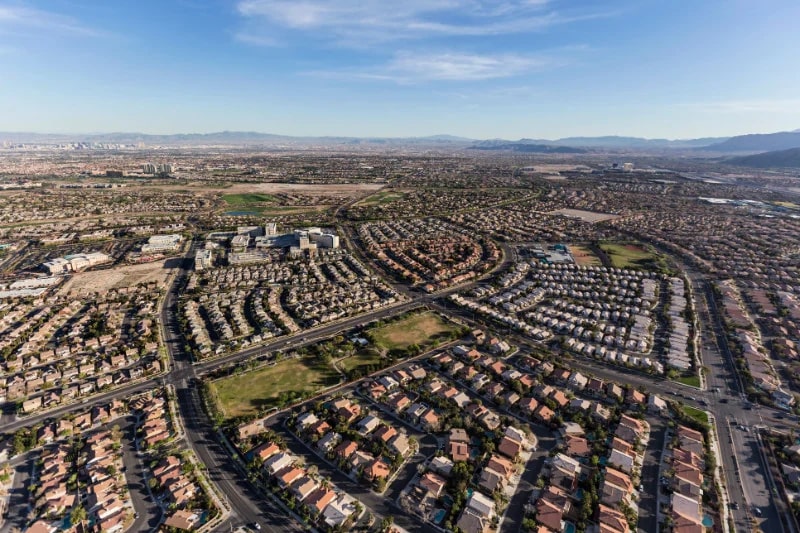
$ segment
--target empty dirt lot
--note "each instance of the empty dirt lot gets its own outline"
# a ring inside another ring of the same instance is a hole
[[[170,260],[160,260],[152,263],[120,266],[112,269],[84,272],[75,274],[61,287],[61,293],[76,295],[97,292],[105,292],[111,289],[133,286],[140,283],[155,282],[163,286],[172,269],[168,267]]]

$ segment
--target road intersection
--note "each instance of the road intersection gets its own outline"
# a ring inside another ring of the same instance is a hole
[[[288,518],[284,509],[252,483],[240,465],[232,459],[204,410],[200,393],[196,385],[198,377],[225,366],[256,357],[313,343],[341,332],[424,305],[457,316],[467,324],[473,323],[471,316],[449,306],[444,296],[464,286],[433,294],[418,293],[403,289],[406,299],[400,303],[373,312],[302,332],[207,361],[194,362],[184,350],[185,340],[181,334],[176,313],[180,292],[191,267],[194,247],[190,247],[163,300],[159,314],[170,365],[163,375],[146,382],[131,384],[96,396],[87,402],[65,406],[47,412],[3,422],[0,431],[9,433],[26,426],[105,403],[115,398],[131,396],[157,386],[170,385],[176,390],[178,411],[188,444],[205,467],[210,481],[232,513],[216,530],[222,531],[240,525],[258,522],[266,531],[291,532],[304,530],[301,525]],[[685,268],[693,289],[698,318],[700,355],[705,371],[705,389],[699,389],[633,370],[605,365],[592,359],[562,354],[574,368],[606,380],[627,382],[668,399],[709,411],[714,422],[730,506],[729,510],[737,531],[749,531],[756,514],[760,529],[766,531],[783,531],[784,527],[772,491],[768,489],[768,475],[761,454],[756,428],[768,426],[771,430],[789,432],[798,427],[795,418],[779,410],[763,407],[752,408],[745,398],[727,343],[719,312],[715,305],[709,281],[695,271]],[[509,338],[522,349],[542,349],[530,340],[509,331]],[[506,249],[506,261],[511,256]]]

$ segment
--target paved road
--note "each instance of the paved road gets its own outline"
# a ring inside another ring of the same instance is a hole
[[[5,514],[5,519],[0,529],[0,533],[6,533],[14,529],[19,531],[23,531],[27,525],[28,519],[29,504],[27,487],[29,483],[32,465],[30,461],[19,461],[11,464],[15,474]]]
[[[154,388],[157,384],[155,380],[151,380],[143,382],[129,385],[121,387],[109,392],[94,396],[82,403],[78,403],[67,405],[42,413],[21,417],[16,417],[13,421],[0,425],[0,432],[7,434],[12,433],[21,428],[32,426],[46,420],[57,419],[62,417],[70,413],[85,412],[90,410],[94,406],[106,405],[116,398],[129,397],[138,393]]]
[[[410,300],[372,313],[347,319],[216,359],[193,364],[183,352],[183,342],[174,313],[178,297],[177,291],[190,267],[194,244],[190,249],[164,300],[161,317],[172,368],[166,377],[126,386],[94,397],[86,403],[61,407],[49,412],[9,421],[5,416],[0,425],[0,431],[8,433],[44,420],[107,403],[113,398],[131,395],[157,386],[159,381],[174,384],[178,394],[178,404],[188,443],[208,469],[210,480],[228,497],[235,516],[223,525],[259,521],[269,531],[300,531],[300,526],[287,519],[284,512],[278,505],[259,494],[232,462],[227,453],[216,440],[216,435],[202,409],[199,395],[191,384],[196,375],[267,352],[290,349],[383,318],[423,305],[458,314],[468,323],[482,325],[471,320],[471,313],[464,313],[437,299],[465,287],[455,288],[432,295],[425,295],[402,288]],[[726,435],[723,422],[734,417],[740,423],[751,426],[767,422],[770,428],[788,432],[799,427],[797,423],[779,411],[765,408],[746,410],[740,396],[741,386],[728,350],[724,331],[720,325],[720,315],[709,295],[709,287],[702,275],[684,265],[694,287],[701,327],[701,353],[704,366],[708,369],[707,380],[709,390],[702,391],[641,373],[603,364],[590,359],[562,354],[575,368],[607,380],[645,386],[648,391],[698,407],[710,409],[716,416],[719,436]],[[763,493],[764,468],[753,447],[753,438],[744,437],[741,443],[749,479],[743,488],[735,476],[735,458],[740,452],[734,437],[720,439],[720,452],[731,500],[740,503],[741,509],[733,513],[738,529],[747,530],[748,511],[751,501],[761,510],[765,525],[780,528],[777,510],[769,493]],[[508,331],[508,337],[519,346],[534,345],[530,340]],[[513,255],[505,250],[504,267]]]
[[[125,471],[125,476],[134,508],[138,516],[130,527],[130,531],[156,531],[162,519],[161,510],[151,496],[144,477],[144,466],[134,445],[136,424],[136,417],[132,415],[115,421],[113,425],[118,425],[122,433],[122,458]]]
[[[539,424],[530,424],[529,426],[537,439],[537,449],[531,453],[531,458],[526,464],[516,491],[514,495],[510,500],[501,529],[502,533],[511,533],[522,531],[522,523],[525,513],[525,506],[528,501],[535,486],[536,481],[544,465],[545,460],[549,457],[549,452],[556,446],[556,440],[551,430]]]
[[[742,399],[737,378],[724,334],[720,334],[718,310],[710,302],[711,310],[704,296],[708,289],[703,279],[692,279],[701,320],[701,340],[703,364],[708,370],[707,376],[708,390],[702,390],[633,370],[606,364],[582,356],[560,353],[561,357],[569,360],[569,366],[608,381],[622,382],[645,387],[648,392],[701,409],[709,410],[716,415],[717,435],[722,435],[720,422],[728,418],[736,418],[738,422],[749,427],[763,424],[766,417],[770,428],[786,432],[798,429],[798,424],[782,411],[765,407],[749,408],[749,402]],[[739,510],[730,509],[738,531],[749,531],[751,514],[750,501],[743,492],[735,474],[736,452],[726,438],[719,438],[720,453],[730,500],[739,504]],[[781,524],[774,500],[763,501],[760,508],[763,520],[770,524]],[[471,313],[454,308],[446,302],[433,302],[431,306],[459,316],[462,320],[477,327],[481,324],[474,321]],[[755,456],[750,456],[748,465],[751,476],[757,476],[763,485],[767,470]],[[541,346],[527,338],[510,331],[503,336],[526,350]]]
[[[738,504],[739,509],[730,508],[737,530],[748,531],[753,508],[758,508],[762,516],[756,520],[763,523],[761,527],[764,531],[783,531],[778,509],[769,492],[763,492],[767,471],[761,460],[757,441],[753,439],[737,444],[737,431],[731,432],[728,427],[728,421],[735,419],[742,425],[749,428],[762,422],[762,411],[775,416],[776,410],[759,407],[751,410],[748,403],[741,398],[743,392],[741,382],[734,369],[734,360],[728,346],[725,331],[709,283],[702,281],[693,270],[689,274],[693,287],[698,311],[701,318],[701,352],[704,366],[708,369],[707,380],[709,390],[706,394],[709,409],[715,414],[721,456],[719,460],[723,466],[730,500]]]
[[[644,490],[640,494],[640,499],[638,503],[638,525],[637,530],[641,533],[649,533],[658,531],[657,521],[658,517],[657,500],[660,489],[659,482],[659,470],[666,432],[666,425],[662,419],[648,417],[647,421],[650,425],[650,437],[645,452],[640,483]]]
[[[196,370],[189,357],[184,351],[176,314],[178,296],[177,292],[192,261],[186,260],[165,297],[160,316],[164,329],[165,343],[167,347],[172,367],[168,380],[176,389],[178,411],[188,444],[205,468],[209,479],[214,485],[230,507],[234,515],[217,529],[244,524],[260,523],[264,531],[291,533],[303,531],[303,527],[287,517],[285,512],[274,502],[260,494],[219,442],[216,433],[202,407],[202,399],[194,381]],[[186,257],[191,257],[191,247]]]
[[[271,428],[282,435],[286,440],[289,449],[293,454],[303,458],[306,464],[312,464],[317,465],[319,473],[325,475],[339,488],[345,491],[366,506],[368,511],[372,512],[378,521],[387,516],[393,516],[396,524],[410,531],[434,531],[432,528],[401,512],[393,503],[410,477],[404,477],[412,470],[411,477],[416,471],[416,465],[424,460],[424,454],[432,455],[435,451],[436,445],[429,442],[420,441],[420,454],[409,459],[411,466],[406,468],[388,487],[384,495],[378,495],[367,486],[361,483],[354,481],[339,470],[321,459],[303,443],[282,426],[283,418],[277,415],[270,420]]]

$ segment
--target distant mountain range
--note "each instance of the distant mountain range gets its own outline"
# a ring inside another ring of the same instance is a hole
[[[547,144],[561,146],[573,146],[599,148],[629,149],[634,148],[640,149],[685,148],[698,148],[730,139],[726,137],[719,137],[678,140],[660,139],[651,139],[635,137],[615,136],[601,136],[599,137],[570,137],[553,140],[536,140],[524,139],[519,142],[527,142]]]
[[[536,144],[522,141],[518,142],[498,141],[481,141],[467,148],[473,150],[498,151],[508,151],[528,153],[574,154],[587,153],[585,149],[568,146],[558,146],[550,144]]]
[[[0,142],[46,144],[86,143],[133,144],[143,143],[147,146],[229,146],[298,147],[328,146],[333,147],[400,147],[404,146],[424,148],[489,150],[537,153],[583,153],[589,150],[687,150],[730,153],[737,152],[762,152],[800,147],[800,130],[767,134],[754,134],[731,137],[713,137],[677,140],[616,136],[582,137],[569,137],[552,140],[534,139],[507,140],[503,139],[479,140],[449,135],[398,138],[384,137],[351,137],[339,136],[317,137],[298,137],[256,132],[226,131],[212,133],[157,135],[138,133],[48,134],[21,132],[0,132]]]
[[[379,145],[395,144],[400,145],[450,145],[465,146],[475,141],[471,139],[447,135],[436,135],[424,137],[400,138],[365,138],[337,136],[324,137],[299,137],[256,132],[225,131],[220,132],[197,134],[176,134],[160,135],[122,132],[114,133],[80,134],[47,134],[23,132],[0,132],[0,142],[44,144],[94,143],[109,144],[136,144],[143,143],[149,146],[236,146],[259,145],[263,146],[358,145],[374,144]]]
[[[752,134],[736,136],[723,141],[709,145],[703,148],[704,150],[720,152],[758,152],[784,150],[800,147],[800,130],[774,133],[768,134]]]
[[[731,158],[724,161],[734,165],[751,167],[756,168],[800,168],[800,148],[791,148],[791,149],[767,152],[751,155]]]

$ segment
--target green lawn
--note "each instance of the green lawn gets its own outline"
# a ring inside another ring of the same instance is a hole
[[[680,376],[674,379],[676,381],[682,383],[686,385],[699,388],[700,386],[700,380],[699,376],[695,375],[690,375],[688,376]]]
[[[438,315],[431,311],[415,314],[373,330],[370,332],[376,344],[388,350],[399,349],[404,349],[413,344],[422,345],[429,341],[433,337],[439,334],[455,331],[457,327],[447,323]]]
[[[230,206],[248,206],[249,204],[274,202],[275,198],[271,195],[255,193],[247,193],[245,194],[229,194],[223,195],[222,199]]]
[[[268,206],[260,208],[260,212],[267,215],[271,214],[280,215],[303,214],[321,211],[325,206]]]
[[[398,191],[383,191],[371,195],[358,203],[358,205],[367,206],[371,206],[387,204],[400,199],[406,194]]]
[[[608,256],[614,268],[636,268],[662,272],[667,272],[669,269],[663,257],[640,246],[635,244],[604,243],[599,246]]]
[[[373,350],[363,349],[351,356],[340,360],[337,364],[342,371],[346,373],[356,368],[380,364],[383,358]]]
[[[694,408],[690,406],[684,406],[683,409],[685,415],[699,422],[704,425],[709,426],[709,421],[708,416],[706,412],[699,409]]]
[[[322,365],[303,359],[287,359],[279,362],[272,366],[224,378],[213,382],[212,386],[220,404],[220,409],[226,418],[230,418],[257,413],[259,409],[266,409],[279,406],[281,393],[312,393],[337,384],[339,380],[339,376],[332,367]]]

